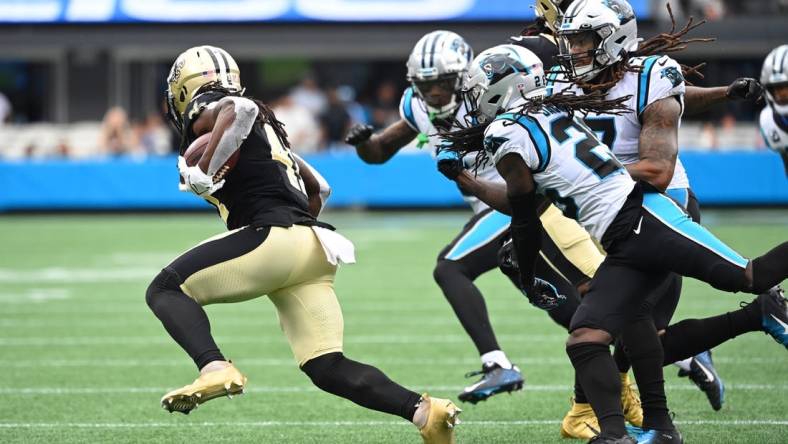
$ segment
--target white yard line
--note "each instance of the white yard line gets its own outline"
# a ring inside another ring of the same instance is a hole
[[[412,425],[404,421],[267,421],[245,422],[191,422],[173,421],[171,422],[122,423],[53,422],[17,422],[0,423],[0,428],[96,428],[119,429],[145,428],[220,427],[257,427],[261,428],[270,427],[297,426],[320,427],[355,427],[388,426],[396,427]],[[676,425],[688,425],[697,426],[704,425],[727,426],[783,426],[788,425],[788,420],[754,419],[756,420],[700,420],[676,421]],[[523,426],[556,425],[561,423],[557,420],[520,420],[498,421],[470,421],[462,421],[462,427],[475,426],[483,427],[502,426]]]

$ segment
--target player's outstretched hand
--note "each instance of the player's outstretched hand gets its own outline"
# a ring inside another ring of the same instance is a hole
[[[556,288],[551,283],[539,278],[534,278],[533,284],[528,288],[522,288],[523,293],[528,299],[532,305],[544,310],[551,310],[558,307],[565,302],[566,298],[564,295],[559,294]]]
[[[374,129],[372,126],[364,124],[357,124],[350,128],[344,142],[350,145],[357,146],[365,142],[370,139],[373,133]]]
[[[197,165],[193,166],[188,166],[184,157],[179,156],[178,161],[178,167],[180,174],[183,179],[188,191],[190,191],[199,196],[210,195],[224,186],[224,179],[214,184],[213,178],[202,171]]]
[[[738,78],[729,85],[726,95],[729,99],[736,100],[758,100],[761,96],[763,92],[763,89],[759,81],[753,78]]]
[[[462,160],[457,152],[445,149],[440,149],[437,155],[437,167],[440,172],[450,180],[455,180],[460,174],[464,168]]]

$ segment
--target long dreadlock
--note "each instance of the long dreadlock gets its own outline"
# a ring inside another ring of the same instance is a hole
[[[283,123],[277,119],[274,112],[262,101],[253,97],[241,94],[244,91],[232,91],[227,89],[218,82],[212,82],[202,86],[202,87],[196,91],[195,96],[205,92],[218,92],[228,96],[244,97],[254,102],[258,109],[257,122],[263,125],[269,125],[279,141],[285,148],[290,148],[290,144],[288,140],[288,136]]]
[[[522,105],[510,112],[517,116],[525,116],[547,110],[567,112],[572,117],[575,112],[619,115],[630,111],[625,103],[633,96],[626,96],[615,99],[606,99],[604,94],[600,90],[584,95],[578,95],[573,92],[565,92],[553,95],[530,98],[522,97],[525,101]],[[474,174],[490,163],[490,155],[483,147],[485,130],[489,124],[489,123],[464,128],[448,133],[440,135],[442,140],[441,150],[455,151],[460,157],[476,152]],[[455,121],[455,126],[462,127],[461,122]],[[505,125],[514,123],[506,120]]]
[[[681,51],[687,48],[688,44],[714,41],[714,38],[697,38],[683,39],[688,33],[706,23],[706,19],[695,23],[694,18],[690,17],[686,25],[680,31],[676,32],[676,21],[670,3],[666,3],[672,26],[670,32],[661,33],[640,43],[638,50],[633,53],[625,55],[623,59],[602,73],[604,81],[593,84],[585,82],[575,83],[586,91],[604,91],[610,89],[622,79],[626,72],[640,73],[643,66],[633,66],[630,62],[630,57],[637,57],[659,55]],[[695,66],[680,64],[684,78],[694,75],[701,79],[705,78],[699,70],[706,64],[702,63]],[[688,85],[693,84],[685,80]]]

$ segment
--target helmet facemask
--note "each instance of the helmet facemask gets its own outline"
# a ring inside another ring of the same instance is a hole
[[[461,73],[450,73],[431,79],[420,80],[416,79],[411,81],[413,88],[416,93],[423,101],[431,117],[442,119],[449,118],[455,113],[459,106],[459,98],[461,86]]]
[[[603,48],[605,39],[610,37],[613,33],[612,26],[607,25],[594,30],[585,30],[577,32],[561,32],[558,37],[559,49],[559,55],[555,58],[566,70],[572,79],[587,81],[591,80],[614,62]],[[583,50],[576,50],[579,45]]]

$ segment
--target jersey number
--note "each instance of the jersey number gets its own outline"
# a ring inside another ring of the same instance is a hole
[[[271,147],[271,153],[273,160],[280,162],[286,167],[287,176],[292,187],[306,195],[305,186],[303,180],[300,175],[298,164],[295,160],[290,150],[283,146],[274,132],[268,125],[264,125],[265,130],[268,141]]]
[[[615,142],[616,136],[615,120],[611,117],[604,117],[600,118],[590,117],[586,117],[583,122],[600,137],[602,142],[610,148],[612,148]]]
[[[586,126],[580,122],[570,117],[562,117],[551,122],[551,131],[552,135],[558,142],[562,144],[571,138],[568,131],[571,127],[585,136],[575,144],[575,154],[578,159],[591,170],[601,179],[605,178],[611,174],[616,172],[623,168],[619,162],[599,140],[593,132]]]

